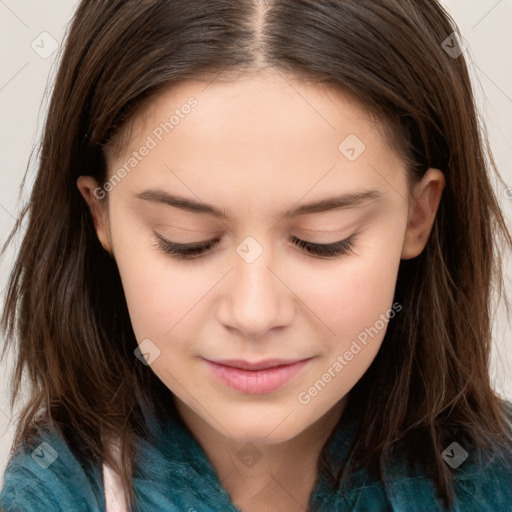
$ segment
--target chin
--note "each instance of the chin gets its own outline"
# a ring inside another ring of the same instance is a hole
[[[244,443],[250,443],[262,445],[268,445],[286,442],[292,439],[301,433],[305,429],[298,425],[292,425],[283,420],[289,414],[284,414],[278,418],[265,420],[251,421],[251,417],[245,417],[244,421],[238,422],[227,421],[225,424],[230,437],[234,441]],[[220,429],[219,432],[224,435],[228,435],[225,430]]]
[[[254,428],[248,428],[244,431],[234,432],[230,431],[231,437],[232,440],[240,443],[251,443],[257,445],[271,445],[283,443],[293,439],[299,433],[289,432],[284,432],[280,435],[276,435],[272,434],[265,436],[259,428],[257,432]]]

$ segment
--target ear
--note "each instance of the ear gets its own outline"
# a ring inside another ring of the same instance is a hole
[[[438,209],[445,183],[445,178],[443,173],[437,169],[430,168],[425,174],[421,181],[414,187],[412,203],[409,209],[409,215],[407,229],[405,235],[402,256],[404,260],[411,259],[419,255],[424,249],[428,241]]]
[[[92,216],[97,235],[104,249],[111,253],[111,247],[109,239],[106,208],[102,202],[105,196],[105,192],[99,186],[98,182],[91,176],[80,176],[77,181],[77,186],[81,194],[85,200]]]

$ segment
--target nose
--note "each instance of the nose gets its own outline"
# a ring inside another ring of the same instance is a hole
[[[242,336],[249,339],[257,339],[266,335],[270,330],[284,327],[291,324],[296,310],[296,296],[286,283],[288,272],[283,272],[273,259],[271,251],[264,251],[255,260],[250,263],[242,258],[235,258],[234,267],[225,280],[223,286],[218,314],[219,321],[229,329],[237,331]]]

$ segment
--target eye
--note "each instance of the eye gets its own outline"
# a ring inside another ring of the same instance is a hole
[[[156,243],[157,247],[167,254],[169,254],[178,259],[193,259],[199,256],[218,243],[220,239],[215,239],[205,242],[200,242],[188,244],[180,244],[170,241],[155,233]]]
[[[292,240],[294,244],[306,250],[309,254],[324,258],[337,257],[339,256],[353,253],[354,244],[356,236],[355,234],[348,238],[331,244],[320,244],[304,241],[292,236]]]
[[[206,252],[217,244],[221,240],[218,238],[204,242],[200,242],[188,244],[180,244],[170,241],[155,233],[156,246],[165,253],[173,256],[174,258],[187,260],[194,259]],[[304,241],[292,236],[292,243],[303,249],[312,256],[322,258],[330,258],[353,253],[354,245],[357,233],[346,239],[330,244],[320,244]]]

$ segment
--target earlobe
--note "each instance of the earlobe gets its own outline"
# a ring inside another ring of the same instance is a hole
[[[101,202],[102,198],[95,193],[99,188],[97,180],[91,176],[80,176],[77,181],[77,186],[89,209],[96,231],[99,241],[107,252],[111,253],[111,249],[109,239],[106,212]]]
[[[429,239],[441,199],[443,190],[446,184],[444,175],[440,170],[431,168],[425,174],[421,181],[416,186],[414,192],[414,197],[410,208],[407,229],[405,234],[403,248],[401,258],[405,260],[417,257],[424,249]]]

